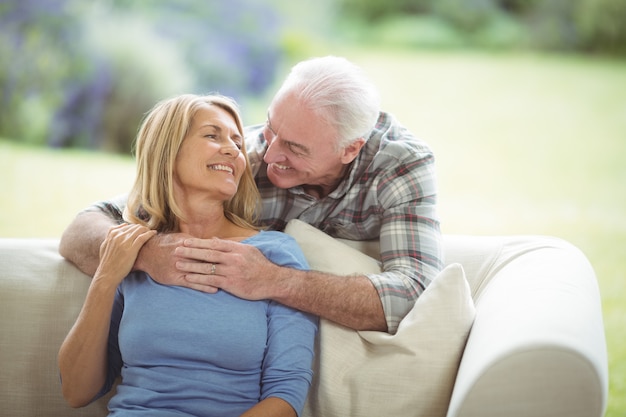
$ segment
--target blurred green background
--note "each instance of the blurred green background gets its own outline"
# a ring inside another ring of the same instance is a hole
[[[626,250],[626,2],[622,0],[356,0],[264,0],[134,2],[129,0],[83,2],[78,0],[4,0],[0,8],[0,237],[58,237],[77,211],[96,200],[127,191],[133,180],[132,142],[142,116],[158,100],[177,93],[218,91],[238,99],[246,124],[263,122],[267,104],[291,65],[301,59],[329,54],[345,56],[363,67],[380,88],[384,109],[393,113],[418,136],[425,138],[436,152],[440,185],[440,212],[444,234],[549,234],[569,240],[585,252],[595,269],[601,291],[609,355],[610,393],[606,417],[622,416],[626,407]]]

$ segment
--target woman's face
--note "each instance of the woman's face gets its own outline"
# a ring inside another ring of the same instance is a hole
[[[213,200],[226,201],[230,199],[235,195],[240,180],[246,167],[245,155],[240,151],[243,144],[243,138],[240,134],[234,118],[225,110],[217,106],[205,105],[197,111],[193,118],[188,134],[184,139],[178,152],[175,163],[174,184],[177,191],[183,193],[181,197],[186,198],[198,194]]]

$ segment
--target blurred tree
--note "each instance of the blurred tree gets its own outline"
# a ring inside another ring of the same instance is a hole
[[[583,47],[588,50],[593,51],[604,52],[622,55],[626,55],[626,1],[622,0],[582,0],[576,18],[582,40],[581,41]]]
[[[475,32],[488,24],[491,19],[498,11],[498,7],[494,0],[440,0],[433,3],[432,8],[433,13],[444,19],[454,26],[465,32],[471,33]]]
[[[128,152],[142,116],[159,99],[181,92],[219,92],[232,96],[240,102],[254,102],[255,97],[263,97],[286,59],[292,60],[326,52],[326,45],[339,39],[334,23],[340,23],[350,37],[369,44],[378,43],[430,48],[489,47],[533,47],[543,49],[626,54],[626,0],[397,0],[389,2],[374,0],[319,0],[313,4],[304,0],[173,0],[157,2],[141,2],[130,0],[1,0],[0,5],[0,123],[0,136],[59,147],[78,146]]]
[[[65,89],[64,99],[54,114],[50,123],[49,134],[47,138],[48,144],[53,147],[81,147],[94,149],[99,147],[102,141],[102,119],[105,112],[107,101],[112,89],[112,73],[106,62],[94,62],[93,69],[88,72],[89,76],[75,79],[68,83]]]
[[[390,39],[403,45],[434,47],[528,47],[545,50],[572,51],[583,52],[590,51],[626,55],[626,1],[622,0],[401,0],[386,2],[375,0],[341,0],[341,10],[347,16],[364,24],[352,24],[349,29],[359,28],[360,34],[352,37],[370,42]],[[399,31],[405,31],[406,37],[399,36]]]
[[[176,48],[181,52],[181,57],[194,73],[194,87],[206,90],[219,90],[223,93],[236,96],[261,93],[273,81],[276,65],[281,57],[280,39],[277,35],[280,28],[280,19],[277,11],[263,2],[252,0],[231,0],[227,2],[216,0],[182,0],[159,3],[159,7],[147,6],[143,3],[126,0],[117,0],[113,3],[118,10],[142,16],[150,21],[153,30],[160,38],[176,42]]]
[[[188,0],[157,2],[138,2],[126,0],[103,0],[91,2],[76,0],[5,0],[0,5],[0,60],[11,64],[0,67],[0,135],[58,147],[77,146],[128,152],[143,114],[159,100],[170,95],[185,92],[220,92],[239,99],[262,94],[274,80],[274,75],[282,57],[279,14],[270,6],[255,0]],[[33,128],[32,117],[39,118],[37,132]],[[31,115],[33,109],[38,109],[40,114]]]
[[[531,41],[534,46],[541,49],[554,50],[562,50],[572,51],[580,49],[581,39],[576,23],[575,16],[580,0],[545,0],[534,3],[532,8],[527,10],[522,17],[528,25],[528,30],[531,35]]]
[[[432,0],[397,0],[393,1],[367,0],[341,0],[341,10],[346,16],[360,18],[366,21],[371,22],[381,21],[393,16],[404,15],[429,14],[432,9]]]
[[[62,94],[57,86],[69,79],[80,79],[86,63],[78,58],[80,54],[72,41],[78,36],[79,28],[67,7],[65,0],[50,0],[42,2],[35,0],[22,0],[18,1],[4,1],[0,6],[0,61],[4,63],[0,68],[0,135],[12,137],[21,136],[24,132],[24,125],[32,125],[41,115],[29,113],[28,100],[34,100],[44,103],[44,106],[54,106],[59,100]],[[25,140],[35,140],[25,136]]]

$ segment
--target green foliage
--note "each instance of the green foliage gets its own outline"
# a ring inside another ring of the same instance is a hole
[[[399,16],[395,17],[389,17],[382,19],[375,25],[367,28],[362,26],[358,30],[363,34],[361,40],[368,44],[391,45],[401,47],[424,48],[455,48],[464,46],[466,43],[462,33],[446,22],[436,17],[424,16]]]
[[[100,55],[95,58],[107,72],[106,77],[109,81],[107,88],[106,101],[101,110],[101,124],[97,131],[99,136],[96,140],[99,148],[113,152],[129,153],[142,117],[158,101],[171,95],[193,91],[195,84],[194,75],[188,66],[184,65],[185,60],[175,42],[158,36],[141,16],[111,10],[94,12],[84,19],[84,32],[86,36],[86,43]]]
[[[622,55],[626,55],[626,1],[622,0],[582,0],[577,15],[577,21],[582,40],[581,43],[584,48],[594,51],[605,52]]]
[[[518,49],[526,47],[530,44],[530,39],[528,31],[519,21],[504,13],[497,13],[490,17],[489,22],[469,36],[472,45],[478,45],[484,48],[491,49]]]
[[[159,100],[176,93],[189,92],[205,93],[219,92],[241,100],[260,95],[274,82],[274,75],[282,55],[278,30],[281,24],[277,13],[264,3],[253,0],[237,0],[226,2],[219,0],[196,0],[153,2],[137,2],[124,0],[83,2],[79,0],[7,0],[0,4],[0,60],[8,65],[0,66],[0,134],[24,141],[56,147],[88,147],[128,153],[143,114]]]
[[[153,2],[140,2],[129,0],[97,0],[86,2],[79,0],[6,0],[0,3],[0,102],[0,134],[30,143],[58,147],[86,147],[128,152],[141,117],[157,100],[179,92],[222,92],[246,104],[269,100],[269,94],[279,81],[275,77],[287,62],[328,53],[328,48],[346,42],[414,48],[434,48],[540,49],[626,56],[626,0],[397,0],[386,2],[378,0],[322,0],[312,3],[301,0],[189,0]]]
[[[22,141],[29,144],[42,145],[42,138],[47,137],[47,131],[51,121],[51,117],[48,111],[49,106],[44,95],[33,95],[22,98],[14,114],[14,124],[21,127]]]
[[[505,15],[501,14],[491,17],[487,23],[471,33],[464,32],[449,22],[436,16],[406,16],[390,17],[382,20],[372,27],[366,28],[360,25],[358,39],[368,44],[391,45],[402,47],[438,49],[463,48],[477,46],[490,49],[508,49],[529,43],[528,37],[521,24]]]
[[[576,11],[581,0],[545,0],[537,3],[532,9],[528,10],[524,19],[527,24],[531,34],[531,41],[533,46],[548,50],[575,50],[580,49],[580,35],[575,22]]]
[[[72,59],[76,49],[66,41],[77,34],[77,25],[68,19],[69,11],[61,6],[62,1],[51,1],[28,8],[32,1],[14,2],[3,2],[0,8],[0,60],[3,64],[0,68],[0,134],[22,137],[32,142],[43,142],[42,138],[36,136],[37,128],[24,130],[24,126],[34,119],[41,120],[41,115],[30,114],[33,108],[47,108],[60,100],[61,94],[59,87],[69,76],[80,77],[82,64]]]
[[[355,36],[354,28],[359,25],[350,24],[352,38],[358,38],[369,41],[374,37],[372,33],[381,34],[377,40],[396,44],[399,40],[402,45],[450,47],[456,45],[465,47],[528,48],[563,51],[590,51],[626,55],[626,2],[622,0],[404,0],[389,2],[374,0],[342,0],[343,10],[347,16],[366,23],[361,27],[359,36]],[[408,35],[404,39],[398,35],[402,30]],[[393,28],[390,22],[395,22],[401,26]]]
[[[453,26],[466,33],[472,33],[487,25],[492,17],[498,10],[493,0],[438,0],[432,4],[432,13],[447,21]]]
[[[386,19],[390,17],[396,17],[404,15],[409,15],[422,14],[429,11],[431,7],[432,0],[397,0],[391,1],[369,0],[341,0],[341,11],[345,16],[353,18],[362,19],[369,23],[375,22]]]

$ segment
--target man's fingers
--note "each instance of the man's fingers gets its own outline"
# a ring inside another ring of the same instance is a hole
[[[208,293],[212,294],[217,292],[218,288],[212,286],[194,282],[189,281],[189,280],[186,276],[185,281],[185,287],[188,288],[206,293]]]
[[[209,263],[221,263],[223,260],[223,252],[216,250],[208,249],[204,248],[204,249],[185,247],[177,247],[175,250],[175,254],[181,258],[183,258]]]
[[[175,264],[178,270],[187,274],[195,274],[203,276],[210,275],[220,275],[220,264],[216,263],[197,262],[179,261]],[[215,265],[215,267],[212,266]]]
[[[184,279],[186,287],[190,288],[207,293],[214,293],[218,291],[221,278],[216,276],[209,276],[202,274],[197,274],[191,273],[185,275]]]

